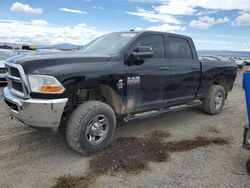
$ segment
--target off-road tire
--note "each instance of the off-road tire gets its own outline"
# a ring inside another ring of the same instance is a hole
[[[209,91],[208,96],[204,99],[203,100],[203,111],[208,114],[213,115],[219,114],[222,110],[225,102],[225,91],[223,87],[219,85],[212,85]],[[215,98],[218,93],[220,93],[222,97],[222,102],[219,108],[217,109],[216,110],[215,103]]]
[[[80,105],[75,109],[71,115],[67,124],[66,133],[66,138],[68,143],[70,147],[79,153],[88,156],[94,154],[104,149],[110,142],[114,133],[116,125],[116,119],[115,114],[112,108],[108,105],[102,102],[96,101],[89,101]],[[93,145],[89,144],[85,135],[87,127],[92,118],[98,114],[102,114],[106,116],[108,120],[109,124],[109,130],[106,137],[105,138],[102,142],[97,145]]]

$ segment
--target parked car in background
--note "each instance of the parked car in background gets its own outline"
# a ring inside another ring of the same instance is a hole
[[[245,65],[250,65],[250,57],[249,59],[245,59],[244,61]]]
[[[206,61],[220,61],[219,58],[218,58],[214,56],[201,56],[200,55],[199,60]]]
[[[235,62],[239,69],[243,69],[243,68],[245,64],[244,60],[242,58],[238,57],[234,57],[231,59]]]
[[[243,68],[245,64],[243,60],[235,60],[235,62],[239,69],[243,69]]]
[[[210,61],[227,61],[229,62],[232,61],[227,58],[222,56],[217,56],[208,55],[204,56],[200,56],[199,59],[199,60]]]
[[[14,55],[15,55],[14,51],[13,50],[9,50],[1,49],[0,52],[0,83],[5,83],[7,82],[5,77],[6,73],[5,65],[4,64],[5,60]]]

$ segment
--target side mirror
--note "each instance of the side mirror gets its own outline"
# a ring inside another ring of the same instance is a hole
[[[151,58],[153,57],[153,49],[151,47],[147,46],[139,46],[139,48],[138,46],[134,52],[132,52],[132,56],[136,59],[140,59]]]
[[[148,58],[152,58],[153,56],[153,51],[151,47],[147,46],[141,46],[137,47],[135,51],[128,55],[127,56],[125,60],[125,64],[129,66],[134,65],[140,65],[144,63],[144,59]]]

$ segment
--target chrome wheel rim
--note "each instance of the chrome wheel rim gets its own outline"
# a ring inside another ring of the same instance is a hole
[[[90,120],[86,129],[86,133],[85,136],[88,143],[92,145],[96,145],[102,142],[106,137],[108,133],[109,129],[109,123],[108,119],[105,115],[99,114],[95,116]]]
[[[217,93],[214,100],[215,109],[218,110],[221,106],[223,101],[223,97],[222,93]]]

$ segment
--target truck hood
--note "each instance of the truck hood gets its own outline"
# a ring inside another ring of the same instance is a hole
[[[19,55],[8,59],[7,61],[11,63],[20,64],[23,68],[25,73],[30,74],[50,74],[51,72],[55,72],[59,70],[64,71],[61,69],[72,69],[76,68],[80,65],[82,67],[87,67],[91,66],[95,64],[108,62],[109,60],[112,56],[96,54],[86,54],[82,52],[78,51],[79,52],[56,52],[50,53],[52,52],[46,53],[31,53]]]

